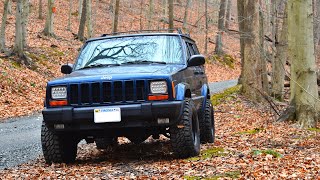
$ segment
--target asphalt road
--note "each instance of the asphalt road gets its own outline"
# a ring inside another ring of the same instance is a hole
[[[36,158],[42,154],[40,138],[40,130],[42,121],[42,117],[41,113],[40,113],[29,116],[7,119],[4,123],[0,123],[0,170],[6,168],[11,167],[27,162]],[[229,80],[231,81],[226,81],[211,83],[209,85],[211,93],[216,93],[233,86],[237,84],[237,80]]]

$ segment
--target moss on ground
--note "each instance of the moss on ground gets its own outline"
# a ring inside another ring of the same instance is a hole
[[[309,131],[320,132],[320,128],[310,128],[308,129]]]
[[[215,54],[215,55],[208,57],[206,60],[207,63],[215,62],[219,62],[219,63],[232,69],[236,68],[235,67],[235,65],[236,59],[234,57],[228,54],[225,54],[221,56]]]
[[[220,178],[227,178],[236,179],[240,178],[241,172],[239,171],[230,171],[220,174],[215,175],[206,177],[202,176],[184,176],[184,179],[187,180],[218,180]]]
[[[256,150],[258,149],[252,151],[253,155],[257,155],[264,154],[266,155],[267,154],[271,155],[276,158],[281,158],[283,155],[271,149],[263,150]]]
[[[199,156],[188,158],[187,161],[195,161],[207,159],[214,157],[221,156],[225,156],[228,154],[226,153],[225,153],[224,149],[220,147],[214,147],[216,148],[212,148],[205,150],[201,151],[201,154]]]
[[[238,85],[227,89],[220,93],[215,94],[211,96],[211,101],[214,106],[221,104],[226,98],[231,97],[231,95],[238,94],[240,92],[241,86],[242,85]]]
[[[254,129],[243,131],[236,133],[237,134],[243,135],[244,134],[253,135],[251,134],[256,134],[264,130],[263,128],[254,128]]]

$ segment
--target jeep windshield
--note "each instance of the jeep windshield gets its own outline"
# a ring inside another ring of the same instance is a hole
[[[90,41],[86,44],[81,52],[75,65],[75,70],[96,67],[106,67],[123,65],[142,64],[183,64],[182,47],[178,36],[160,35],[147,35],[145,36],[119,37],[115,38],[96,40]]]

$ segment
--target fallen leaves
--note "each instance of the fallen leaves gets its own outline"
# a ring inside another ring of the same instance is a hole
[[[232,98],[228,98],[219,105],[215,107],[216,112],[215,116],[216,122],[216,140],[214,144],[205,144],[201,146],[201,156],[185,159],[176,159],[172,154],[168,139],[161,136],[160,140],[154,140],[150,137],[145,143],[137,145],[132,144],[125,138],[119,138],[120,145],[112,147],[105,151],[101,151],[97,150],[94,144],[81,144],[78,148],[78,155],[76,163],[68,165],[64,164],[60,164],[46,165],[42,157],[30,163],[21,165],[17,167],[0,171],[0,176],[4,178],[38,178],[42,179],[47,178],[55,179],[59,178],[82,179],[92,178],[101,179],[210,179],[231,179],[235,178],[246,179],[274,179],[283,178],[306,179],[316,179],[320,177],[320,139],[319,134],[312,130],[308,130],[298,129],[287,123],[278,123],[273,121],[271,112],[268,108],[258,107],[251,104],[241,96],[236,95]],[[233,113],[228,113],[228,109],[233,109]],[[250,133],[235,133],[238,132],[245,132],[249,130]],[[235,118],[233,114],[237,114],[240,116]],[[254,133],[250,132],[254,129]]]

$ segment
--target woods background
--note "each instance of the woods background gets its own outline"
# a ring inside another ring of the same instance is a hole
[[[113,0],[109,1],[97,0],[57,1],[3,0],[1,10],[0,49],[2,56],[0,65],[1,77],[0,111],[3,117],[27,114],[35,110],[40,110],[46,81],[61,75],[58,71],[61,64],[68,62],[73,63],[84,40],[107,33],[136,30],[153,29],[181,28],[197,41],[200,51],[207,56],[207,73],[210,81],[217,81],[235,78],[240,75],[240,81],[242,85],[242,93],[251,100],[258,103],[263,102],[269,104],[280,121],[287,120],[297,121],[301,127],[315,127],[318,116],[318,98],[317,77],[318,67],[316,63],[320,33],[319,8],[319,0],[310,0],[302,2],[295,0],[184,0],[142,0],[138,1],[124,0]],[[289,104],[284,108],[276,108],[283,103]]]

